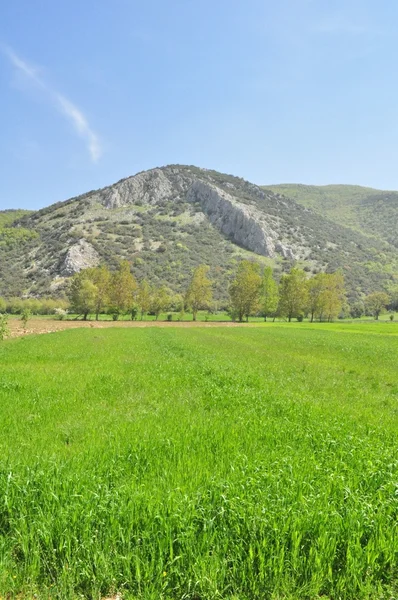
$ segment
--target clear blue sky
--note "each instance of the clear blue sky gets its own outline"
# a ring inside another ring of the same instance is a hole
[[[241,176],[256,183],[298,182],[319,184],[352,183],[398,190],[398,43],[398,2],[394,0],[245,0],[27,0],[1,1],[0,14],[0,209],[18,207],[37,208],[114,182],[141,170],[172,163],[193,164]]]

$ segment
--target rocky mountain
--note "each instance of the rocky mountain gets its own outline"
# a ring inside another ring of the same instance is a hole
[[[166,283],[176,291],[184,290],[193,268],[200,263],[209,264],[215,284],[215,297],[226,298],[228,282],[240,258],[250,258],[274,267],[278,275],[297,263],[311,273],[343,267],[352,297],[389,284],[397,270],[397,257],[394,245],[381,238],[371,237],[342,225],[274,190],[263,189],[240,178],[190,166],[173,165],[153,169],[122,180],[115,184],[50,206],[37,212],[19,215],[2,226],[0,212],[0,295],[31,294],[62,294],[69,277],[81,269],[105,262],[112,267],[121,259],[129,259],[138,278],[146,277],[155,284]]]

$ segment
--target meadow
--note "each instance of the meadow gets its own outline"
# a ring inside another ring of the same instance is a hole
[[[393,599],[398,597],[398,326],[394,323],[351,324],[267,323],[239,327],[74,329],[46,335],[34,335],[0,342],[0,598],[97,599],[118,594],[124,600],[202,600]]]

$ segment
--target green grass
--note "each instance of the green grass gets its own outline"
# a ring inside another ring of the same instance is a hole
[[[391,599],[398,595],[398,460],[397,441],[398,419],[398,327],[394,324],[307,324],[264,324],[245,328],[73,330],[6,341],[0,347],[0,596],[52,598],[96,598],[119,591],[124,599],[248,600],[259,599]]]

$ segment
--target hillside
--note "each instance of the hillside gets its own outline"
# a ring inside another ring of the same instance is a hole
[[[381,287],[389,282],[397,271],[395,247],[383,240],[369,237],[342,225],[272,190],[265,190],[240,178],[194,167],[174,165],[150,170],[122,180],[115,184],[19,217],[2,230],[14,239],[0,243],[0,295],[62,293],[68,278],[81,268],[105,262],[113,268],[122,257],[130,261],[138,278],[146,277],[156,284],[165,282],[176,291],[184,291],[193,268],[200,263],[208,264],[216,284],[215,298],[225,299],[229,279],[241,257],[252,258],[275,267],[277,275],[290,268],[293,263],[302,266],[310,273],[343,267],[351,297]]]
[[[293,199],[300,204],[313,210],[335,222],[352,228],[368,235],[376,236],[398,248],[398,192],[390,191],[384,191],[366,187],[347,185],[337,185],[315,186],[296,184],[282,184],[278,185],[264,186],[264,188]]]

